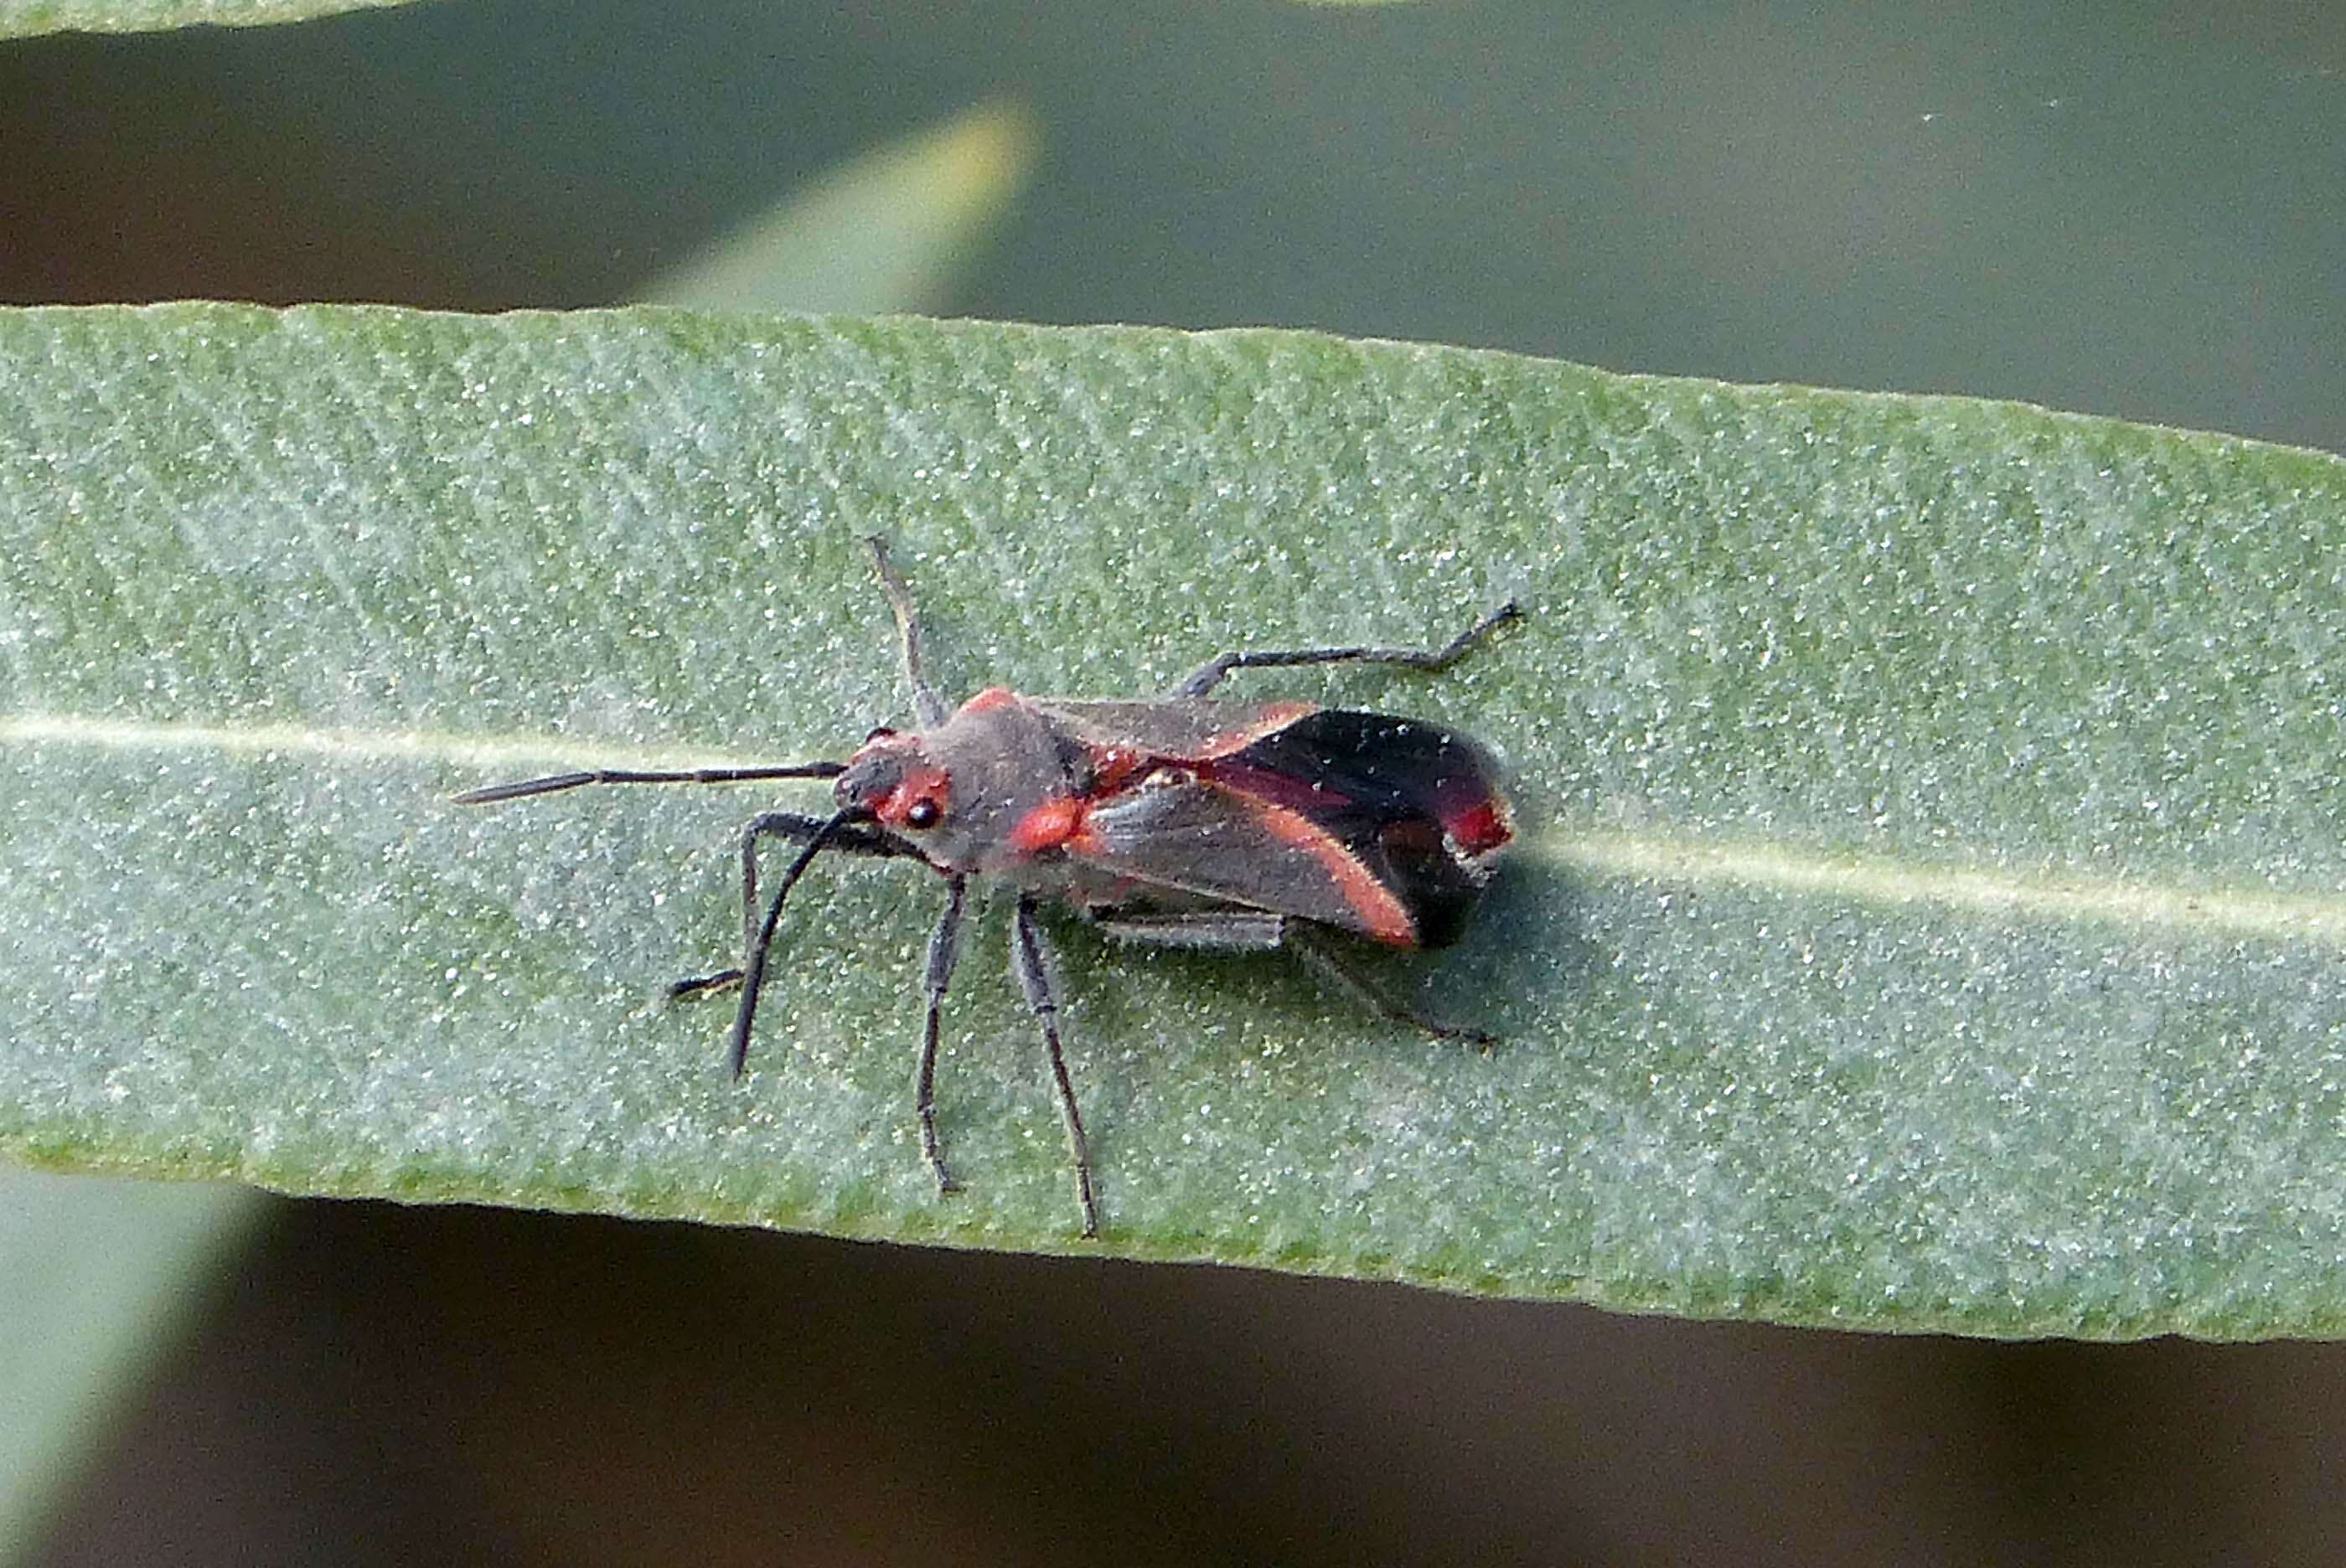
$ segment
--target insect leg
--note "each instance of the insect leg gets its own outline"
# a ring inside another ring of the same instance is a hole
[[[1406,1025],[1438,1038],[1462,1040],[1485,1047],[1495,1044],[1497,1036],[1478,1028],[1447,1023],[1429,1017],[1382,993],[1306,921],[1290,921],[1286,946],[1372,1010],[1393,1023]]]
[[[1093,925],[1115,939],[1144,944],[1221,952],[1270,952],[1285,944],[1288,917],[1254,911],[1232,911],[1137,915],[1096,914],[1090,917]]]
[[[1257,911],[1236,910],[1135,916],[1107,914],[1093,916],[1093,923],[1111,937],[1144,943],[1220,952],[1263,952],[1284,947],[1381,1016],[1440,1038],[1464,1040],[1488,1046],[1496,1037],[1482,1030],[1432,1019],[1391,998],[1362,973],[1307,921]]]
[[[949,705],[927,681],[923,668],[922,631],[907,583],[892,564],[884,540],[876,535],[865,539],[897,625],[906,677],[913,692],[916,717],[922,728],[932,728],[943,722],[950,714]]]
[[[770,812],[752,820],[743,830],[741,840],[744,937],[744,964],[759,933],[758,855],[760,840],[770,837],[803,844],[822,830],[825,820],[792,812]],[[846,852],[883,857],[918,855],[912,848],[868,826],[851,822],[835,829],[829,841],[831,848]],[[678,1000],[707,995],[741,982],[743,970],[732,968],[707,975],[680,980],[668,986],[668,998]]]
[[[1077,1201],[1083,1222],[1082,1234],[1086,1239],[1098,1236],[1098,1222],[1087,1144],[1066,1062],[1056,1022],[1056,1009],[1050,987],[1035,917],[1035,901],[1032,893],[1021,896],[1015,911],[1013,948],[1015,966],[1027,1000],[1044,1035],[1074,1168]]]
[[[1433,673],[1446,668],[1502,626],[1523,616],[1519,606],[1509,600],[1441,648],[1427,650],[1364,647],[1325,647],[1294,650],[1227,651],[1199,667],[1169,693],[1175,699],[1205,696],[1235,669],[1360,662],[1398,665]]]
[[[744,1073],[753,1022],[770,952],[788,894],[813,860],[842,828],[852,826],[856,809],[849,808],[820,823],[784,872],[746,955],[741,994],[729,1044],[729,1058],[732,1076],[738,1080]]]
[[[926,1005],[922,1048],[915,1076],[915,1096],[923,1154],[943,1194],[960,1190],[942,1157],[934,1105],[934,1076],[939,1046],[941,1009],[958,955],[958,935],[964,905],[967,877],[956,875],[950,877],[948,902],[933,934],[928,952],[924,984]]]

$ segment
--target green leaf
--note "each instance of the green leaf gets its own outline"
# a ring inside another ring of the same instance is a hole
[[[2337,762],[2346,679],[2346,464],[2323,455],[1978,402],[1627,378],[1503,355],[1301,336],[616,312],[459,319],[378,310],[188,307],[0,313],[0,1148],[52,1166],[235,1177],[292,1190],[678,1215],[904,1239],[1250,1262],[1700,1315],[2001,1334],[2328,1334],[2346,1321],[2346,846]],[[1129,952],[1055,927],[1072,1065],[1093,1134],[1109,1236],[1076,1243],[1063,1149],[1031,1023],[1004,968],[1001,901],[978,918],[948,1013],[939,1107],[965,1192],[940,1198],[917,1159],[908,1087],[934,878],[906,865],[827,863],[795,897],[746,1083],[721,1071],[725,1007],[658,1006],[663,982],[722,962],[739,936],[733,832],[749,813],[821,789],[600,789],[464,810],[451,790],[587,763],[834,757],[903,709],[886,616],[855,536],[889,535],[923,602],[943,683],[1095,695],[1150,693],[1219,647],[1440,640],[1505,595],[1531,617],[1444,677],[1371,669],[1243,673],[1232,694],[1372,704],[1472,728],[1508,753],[1525,840],[1464,947],[1383,968],[1391,989],[1504,1035],[1487,1056],[1390,1028],[1274,960]]]
[[[299,21],[346,12],[406,4],[413,0],[0,0],[0,37],[34,36],[70,30],[113,33],[161,30],[201,25],[248,25]],[[1406,0],[1301,0],[1304,5],[1331,7],[1395,5]]]
[[[27,36],[68,31],[111,33],[155,31],[205,25],[250,25],[300,21],[347,12],[404,4],[408,0],[0,0],[0,37]]]

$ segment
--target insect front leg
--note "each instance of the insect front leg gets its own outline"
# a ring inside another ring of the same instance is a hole
[[[812,840],[824,825],[824,820],[795,812],[770,812],[752,820],[743,830],[740,843],[744,921],[743,964],[757,942],[760,924],[758,854],[761,840],[770,838],[803,844]],[[850,823],[834,830],[829,840],[830,847],[845,852],[885,858],[916,855],[916,850],[866,826]],[[705,996],[740,983],[744,971],[740,966],[673,983],[667,993],[670,1001]]]
[[[1399,665],[1433,673],[1448,667],[1502,626],[1523,616],[1519,606],[1509,600],[1443,647],[1430,651],[1361,646],[1287,650],[1228,651],[1206,662],[1171,690],[1170,696],[1178,699],[1207,695],[1233,670],[1355,662]]]
[[[1087,1141],[1072,1086],[1056,1023],[1056,1003],[1051,991],[1035,921],[1035,898],[1030,893],[1020,897],[1015,911],[1013,942],[1014,966],[1044,1036],[1071,1156],[1084,1237],[1096,1237],[1098,1227]]]
[[[1435,1020],[1389,996],[1363,974],[1310,921],[1251,911],[1235,910],[1141,915],[1093,915],[1093,923],[1111,937],[1148,944],[1222,952],[1290,951],[1380,1016],[1439,1038],[1463,1040],[1487,1046],[1497,1038],[1484,1030]]]
[[[915,1075],[915,1104],[923,1156],[942,1194],[961,1190],[943,1159],[934,1105],[934,1078],[940,1039],[942,1007],[958,956],[960,930],[965,901],[966,876],[951,876],[947,904],[932,936],[926,961],[924,985],[926,1004],[922,1047]]]

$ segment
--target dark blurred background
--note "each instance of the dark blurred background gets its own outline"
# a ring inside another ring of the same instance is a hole
[[[1458,4],[1324,12],[1273,4],[647,5],[440,0],[290,28],[0,45],[0,300],[368,299],[474,310],[618,301],[853,159],[990,102],[1015,106],[1040,150],[931,307],[1032,321],[1280,324],[1506,347],[1632,370],[1991,395],[2346,450],[2346,6],[2018,3],[1916,11],[1857,4]],[[219,1278],[52,1508],[28,1560],[46,1564],[318,1563],[1356,1562],[2144,1563],[2334,1560],[2346,1538],[2346,1351],[2327,1346],[2001,1345],[1682,1323],[1223,1270],[960,1254],[531,1214],[277,1203],[254,1244],[222,1248]]]

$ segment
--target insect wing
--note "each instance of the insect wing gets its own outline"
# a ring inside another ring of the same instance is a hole
[[[1275,799],[1295,795],[1321,820],[1366,826],[1421,819],[1438,826],[1461,860],[1474,863],[1494,856],[1512,840],[1512,820],[1497,782],[1499,766],[1488,749],[1466,735],[1422,720],[1353,710],[1316,710],[1259,738],[1215,765],[1215,775]]]
[[[1399,945],[1438,946],[1456,940],[1513,831],[1492,755],[1471,738],[1425,721],[1301,704],[1240,706],[1192,701],[1151,704],[1054,701],[1044,707],[1052,726],[1090,753],[1099,787],[1064,848],[1081,863],[1143,882],[1316,921]]]
[[[1199,761],[1228,756],[1317,711],[1314,704],[1297,702],[1244,705],[1194,698],[1148,702],[1076,700],[1051,698],[1035,702],[1057,728],[1096,752],[1128,754],[1150,759]]]
[[[1511,813],[1498,785],[1499,764],[1488,750],[1469,737],[1423,720],[1352,710],[1319,710],[1270,733],[1212,767],[1215,779],[1260,799],[1301,811],[1360,860],[1411,910],[1420,945],[1442,946],[1456,940],[1512,835]]]
[[[1320,710],[1267,735],[1211,767],[1215,779],[1260,799],[1301,812],[1354,857],[1409,909],[1420,946],[1443,946],[1458,938],[1513,831],[1509,809],[1498,786],[1496,759],[1471,738],[1426,721],[1352,710]]]
[[[1361,859],[1303,814],[1191,774],[1180,781],[1148,783],[1095,806],[1086,816],[1082,833],[1066,845],[1074,860],[1138,882],[1309,919],[1403,946],[1418,942],[1417,924],[1406,905]]]

